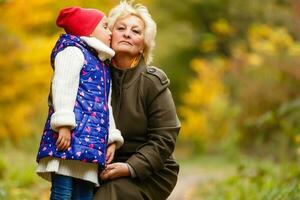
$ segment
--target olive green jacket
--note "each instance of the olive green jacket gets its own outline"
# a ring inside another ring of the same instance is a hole
[[[170,81],[162,70],[154,67],[147,67],[142,58],[137,67],[125,70],[122,70],[112,67],[112,82],[113,80],[112,101],[113,113],[117,127],[121,132],[124,139],[124,145],[116,151],[114,162],[126,162],[133,168],[137,178],[124,178],[128,180],[123,180],[123,192],[121,186],[115,187],[111,185],[109,191],[115,193],[121,194],[109,194],[112,196],[101,196],[101,198],[110,199],[154,199],[152,200],[166,199],[176,184],[179,167],[172,156],[175,147],[176,139],[180,129],[180,123],[176,113],[176,110],[170,90],[168,88]],[[97,192],[96,197],[101,193],[101,187],[104,188],[104,183]],[[117,180],[111,181],[116,185]],[[126,195],[129,192],[134,196]],[[132,187],[132,192],[127,191]],[[116,188],[121,188],[119,192]]]

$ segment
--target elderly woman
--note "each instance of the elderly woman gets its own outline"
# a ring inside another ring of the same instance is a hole
[[[140,200],[144,199],[153,200],[161,200],[167,198],[176,184],[179,167],[172,156],[180,126],[172,96],[168,87],[170,83],[169,80],[163,71],[155,67],[148,66],[151,61],[151,55],[155,43],[156,25],[145,7],[139,4],[135,5],[128,4],[127,2],[121,2],[119,5],[112,9],[109,15],[109,25],[112,31],[112,40],[111,45],[116,53],[112,61],[112,77],[113,81],[112,104],[117,128],[121,131],[124,138],[124,144],[115,154],[114,163],[108,165],[100,175],[103,182],[97,190],[94,199],[99,200]]]

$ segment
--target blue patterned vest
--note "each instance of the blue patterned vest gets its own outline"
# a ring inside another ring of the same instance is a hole
[[[100,61],[95,50],[88,46],[78,37],[66,34],[62,34],[56,44],[51,55],[51,62],[53,69],[55,56],[61,51],[70,46],[76,46],[83,52],[85,61],[80,73],[80,79],[74,110],[76,121],[76,126],[71,133],[71,144],[67,151],[58,151],[55,144],[58,137],[58,133],[53,131],[50,126],[50,120],[54,111],[52,106],[51,93],[49,96],[49,112],[42,137],[37,157],[37,162],[42,158],[50,156],[63,159],[76,160],[93,163],[98,163],[101,170],[105,165],[106,148],[108,137],[109,115],[107,101],[108,103],[108,95],[110,87],[110,73],[109,68]]]

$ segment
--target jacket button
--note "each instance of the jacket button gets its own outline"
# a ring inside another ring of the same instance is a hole
[[[149,73],[153,73],[157,71],[156,70],[155,68],[149,68],[148,71]]]

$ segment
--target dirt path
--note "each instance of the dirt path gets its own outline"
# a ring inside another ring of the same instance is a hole
[[[195,191],[195,190],[199,185],[204,184],[210,181],[215,180],[221,180],[225,178],[231,174],[227,170],[223,169],[202,169],[201,167],[191,166],[186,166],[181,168],[181,172],[179,174],[178,181],[176,186],[171,194],[167,200],[193,200],[193,195]]]
[[[178,180],[177,184],[172,193],[169,197],[168,200],[190,200],[195,187],[203,182],[203,183],[206,182],[208,178],[206,177],[202,177],[202,175],[196,174],[194,175],[180,175]]]

